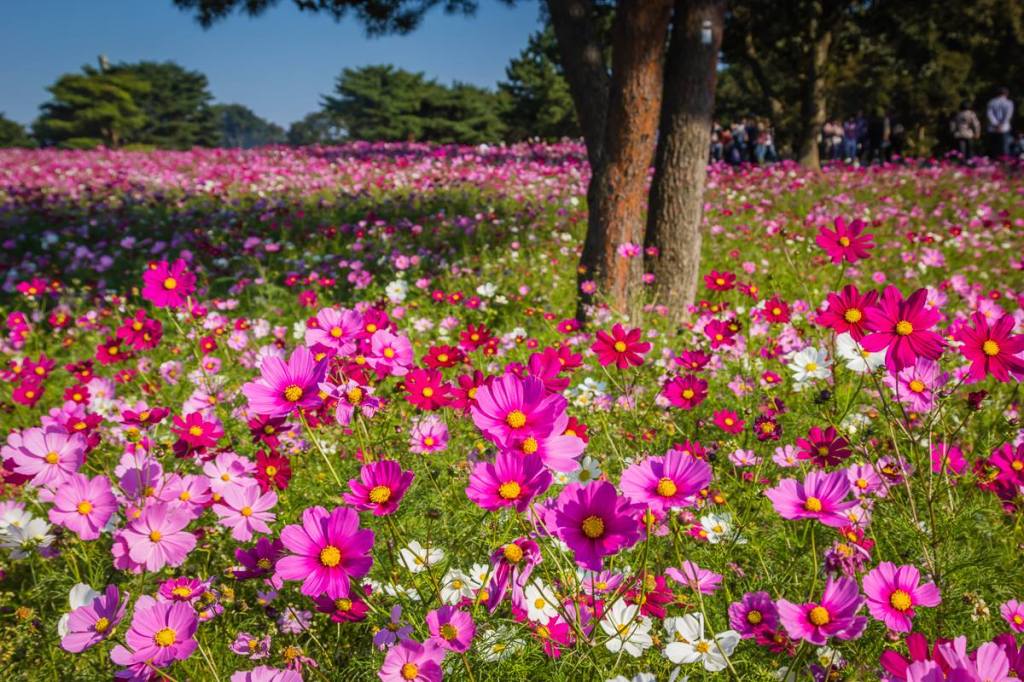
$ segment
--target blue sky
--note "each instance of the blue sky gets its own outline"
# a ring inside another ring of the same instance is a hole
[[[286,0],[256,18],[236,14],[205,30],[169,0],[33,0],[0,3],[0,112],[23,124],[35,119],[40,105],[49,98],[45,88],[62,73],[76,71],[84,64],[94,64],[102,52],[112,61],[171,60],[206,74],[216,102],[245,104],[259,115],[284,126],[318,107],[321,94],[329,93],[341,68],[389,62],[447,83],[456,80],[490,87],[504,77],[504,65],[526,45],[529,34],[538,28],[538,3],[526,0],[512,9],[495,0],[482,0],[476,17],[447,16],[439,10],[429,14],[418,30],[405,37],[367,38],[357,19],[349,18],[339,24],[325,16],[299,12]]]

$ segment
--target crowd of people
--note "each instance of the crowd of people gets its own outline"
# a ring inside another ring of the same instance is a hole
[[[845,119],[833,118],[824,124],[819,139],[821,160],[864,165],[887,163],[904,156],[907,146],[907,129],[889,110],[879,109],[869,116],[861,111]],[[940,145],[966,162],[978,154],[985,154],[992,158],[1024,158],[1024,131],[1013,134],[1014,107],[1008,88],[1003,87],[988,101],[982,117],[977,115],[968,100],[962,101],[959,108],[948,120],[948,140]],[[764,118],[744,117],[729,125],[713,124],[710,157],[712,162],[723,161],[731,165],[746,163],[771,163],[780,159],[771,122]]]

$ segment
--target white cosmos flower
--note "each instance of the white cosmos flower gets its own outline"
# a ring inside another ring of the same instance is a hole
[[[12,507],[0,514],[0,532],[6,532],[12,527],[23,527],[29,523],[33,518],[32,514],[21,507]]]
[[[846,367],[857,374],[869,373],[884,365],[885,351],[871,352],[867,351],[848,333],[844,333],[837,336],[836,340],[837,348],[837,355],[844,360]]]
[[[450,605],[454,605],[460,602],[464,598],[472,599],[479,586],[474,579],[457,569],[450,569],[445,575],[441,584],[440,594],[443,603]]]
[[[493,297],[497,291],[497,286],[492,283],[486,283],[476,287],[476,293],[482,298],[487,299]]]
[[[556,596],[551,588],[545,585],[539,580],[533,580],[525,587],[523,596],[529,619],[536,622],[545,623],[559,614],[555,606],[558,602]]]
[[[740,639],[740,634],[732,630],[727,630],[710,638],[705,637],[703,614],[695,613],[673,618],[665,618],[665,626],[672,640],[665,648],[665,656],[672,662],[678,664],[701,662],[706,670],[714,672],[727,668],[727,657],[732,655]]]
[[[734,530],[731,513],[726,512],[724,513],[710,513],[703,515],[700,519],[701,528],[705,531],[708,542],[712,544],[717,544],[721,542],[733,542],[736,544],[747,544],[747,539]]]
[[[788,363],[796,381],[802,383],[815,379],[824,379],[830,375],[829,369],[832,364],[825,351],[817,349],[812,346],[804,349],[792,355]]]
[[[555,479],[557,483],[563,485],[576,482],[583,484],[593,481],[600,477],[602,471],[597,460],[590,456],[584,456],[580,462],[580,468],[575,471],[567,473],[559,472],[555,472]]]
[[[396,279],[387,285],[385,292],[390,301],[394,303],[402,303],[406,298],[408,290],[408,285],[403,279]]]
[[[10,558],[15,559],[24,558],[30,554],[34,548],[39,546],[48,547],[55,538],[49,533],[51,525],[41,518],[32,518],[22,527],[12,525],[8,527],[0,543],[0,546],[10,550]]]
[[[444,551],[439,548],[424,548],[418,541],[413,541],[400,551],[400,560],[405,567],[412,573],[419,573],[425,570],[429,566],[435,564],[444,558]]]
[[[62,615],[58,622],[57,627],[58,635],[62,638],[68,634],[68,629],[67,624],[70,616],[70,612],[88,604],[101,595],[85,583],[78,583],[69,591],[69,599],[70,611]]]
[[[504,625],[492,630],[487,631],[478,636],[476,646],[485,661],[492,662],[504,659],[522,648],[524,642],[516,636],[516,632],[512,627]]]
[[[607,680],[606,682],[657,682],[657,678],[653,673],[647,672],[636,673],[632,678],[628,678],[622,675]]]
[[[634,657],[638,657],[648,648],[652,646],[653,642],[650,632],[652,626],[650,620],[646,618],[639,618],[639,605],[627,605],[622,599],[615,602],[605,614],[600,623],[602,630],[611,637],[605,644],[606,648],[615,653],[622,651]]]

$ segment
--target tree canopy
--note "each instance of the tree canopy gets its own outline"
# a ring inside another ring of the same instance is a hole
[[[212,107],[213,116],[217,126],[218,138],[218,146],[233,148],[250,148],[265,145],[284,143],[286,139],[284,129],[274,123],[262,119],[246,106],[239,104],[219,104]]]
[[[535,137],[550,140],[566,137],[579,137],[581,133],[575,113],[573,101],[559,61],[557,43],[552,29],[548,26],[542,31],[531,35],[527,47],[516,57],[512,59],[506,70],[506,80],[497,85],[505,101],[502,115],[509,139],[518,140]]]
[[[35,147],[35,142],[22,125],[8,118],[2,113],[0,113],[0,148],[21,147]]]

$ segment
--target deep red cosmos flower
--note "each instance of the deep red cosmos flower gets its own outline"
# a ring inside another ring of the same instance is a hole
[[[406,400],[413,405],[422,410],[434,410],[445,406],[450,402],[451,394],[451,386],[443,381],[443,377],[440,371],[434,370],[417,368],[410,371],[405,378],[405,387],[407,391]]]
[[[848,441],[839,435],[834,427],[830,426],[824,430],[816,426],[811,428],[806,437],[797,439],[796,444],[800,449],[798,455],[799,459],[812,461],[816,466],[823,467],[836,465],[851,455]]]
[[[639,328],[632,328],[627,333],[621,324],[614,324],[611,335],[601,329],[596,333],[597,339],[590,348],[597,354],[601,366],[606,366],[613,363],[620,369],[625,369],[631,365],[638,366],[643,363],[642,355],[648,352],[652,345],[648,342],[640,341],[643,331]]]

